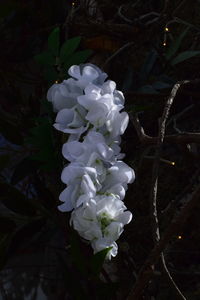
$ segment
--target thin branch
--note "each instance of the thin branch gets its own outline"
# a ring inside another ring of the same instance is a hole
[[[172,90],[170,95],[166,102],[161,119],[160,120],[158,135],[157,140],[157,144],[154,161],[152,173],[152,179],[150,195],[150,206],[151,214],[152,232],[154,243],[155,245],[159,243],[160,239],[160,233],[158,217],[157,210],[157,197],[158,177],[158,173],[159,169],[161,152],[165,134],[166,128],[166,122],[169,115],[170,109],[173,103],[173,101],[181,85],[188,83],[188,81],[183,81],[175,84]],[[167,268],[165,261],[164,255],[161,251],[161,255],[163,268],[165,272],[173,286],[176,290],[177,294],[183,299],[185,300],[185,298],[180,291],[172,279],[172,278]],[[138,121],[136,118],[135,123],[136,129],[140,129],[140,134],[144,134],[144,130],[140,128],[139,127]],[[150,269],[154,269],[154,265],[152,265]],[[139,298],[132,297],[135,300]],[[136,286],[138,281],[137,279]]]
[[[184,132],[180,134],[165,135],[164,140],[166,142],[182,144],[196,143],[200,143],[200,133],[188,132]],[[140,140],[143,144],[153,145],[157,144],[158,140],[158,137],[153,137],[146,134],[143,127],[141,126],[140,121],[137,115],[133,114],[129,114],[130,119],[135,129]]]
[[[156,149],[154,162],[152,174],[152,182],[150,194],[150,199],[151,209],[152,221],[153,235],[154,241],[155,243],[159,241],[160,237],[158,224],[157,211],[157,196],[158,174],[160,161],[160,157],[162,146],[164,139],[166,127],[166,123],[169,113],[171,107],[174,99],[180,86],[186,83],[188,83],[188,81],[182,81],[184,82],[179,82],[175,84],[167,101],[165,105],[163,113],[161,118],[160,123],[157,141],[157,145]]]
[[[134,44],[134,42],[130,42],[126,44],[120,48],[108,58],[102,66],[102,68],[105,68],[106,65],[118,55],[123,51]]]
[[[176,95],[178,90],[182,84],[188,83],[188,81],[184,81],[179,83],[175,84],[167,101],[164,108],[160,123],[157,141],[157,145],[156,149],[154,162],[152,174],[152,182],[150,194],[150,205],[152,222],[152,232],[153,236],[154,244],[158,243],[160,239],[160,233],[158,216],[157,209],[157,199],[158,177],[158,173],[159,169],[162,146],[164,140],[166,128],[166,122],[169,115],[170,109],[173,103],[173,101]],[[185,297],[184,297],[172,278],[166,265],[164,255],[165,254],[161,253],[161,260],[163,268],[173,288],[175,288],[176,292],[179,296],[180,298],[185,300]]]
[[[170,283],[175,290],[177,294],[180,298],[180,299],[187,300],[184,296],[180,290],[177,286],[172,277],[169,270],[168,269],[166,264],[165,259],[163,252],[161,254],[161,258],[163,269],[168,278]]]
[[[136,282],[127,299],[128,300],[136,300],[140,299],[140,297],[146,286],[151,279],[154,274],[154,269],[153,271],[152,266],[156,264],[159,259],[161,254],[171,239],[174,235],[178,235],[183,226],[190,215],[192,210],[199,201],[200,195],[200,183],[190,195],[180,211],[174,218],[166,230],[163,234],[159,242],[155,246],[151,252],[149,256],[139,272],[137,281]]]

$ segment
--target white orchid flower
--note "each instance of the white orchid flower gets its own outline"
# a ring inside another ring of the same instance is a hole
[[[70,108],[74,107],[77,103],[77,97],[83,94],[83,90],[77,85],[75,80],[71,78],[67,80],[65,80],[61,83],[57,83],[52,85],[49,89],[47,93],[47,98],[49,102],[52,102],[53,108],[54,111],[57,112],[64,108]]]
[[[82,206],[72,212],[71,218],[70,222],[83,238],[90,241],[95,253],[109,247],[112,247],[109,257],[114,255],[115,252],[117,255],[117,248],[115,242],[119,237],[123,231],[123,227],[131,221],[132,215],[129,211],[125,211],[126,207],[123,202],[114,196],[96,196],[95,198],[88,201],[85,206]]]
[[[96,66],[92,64],[84,64],[79,66],[77,65],[72,66],[68,71],[69,75],[76,79],[77,81],[77,85],[84,89],[89,83],[102,84],[107,77],[107,74],[103,72]]]
[[[55,122],[57,122],[52,126],[58,130],[64,132],[64,133],[77,134],[78,139],[82,133],[86,131],[89,125],[84,119],[85,114],[85,110],[81,106],[77,105],[76,106],[70,109],[66,108],[63,109],[58,112]]]

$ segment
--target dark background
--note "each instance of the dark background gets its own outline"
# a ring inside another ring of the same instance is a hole
[[[2,299],[30,299],[43,299],[37,287],[46,295],[44,299],[125,299],[136,279],[137,275],[153,246],[151,227],[149,198],[155,145],[142,144],[131,121],[122,139],[122,148],[126,155],[125,161],[136,171],[136,180],[129,188],[125,201],[127,206],[133,213],[133,221],[128,225],[119,241],[119,255],[110,262],[105,263],[98,276],[91,266],[92,250],[69,227],[69,215],[57,212],[58,196],[63,187],[60,181],[60,174],[64,164],[61,154],[62,136],[52,128],[55,116],[50,105],[46,99],[47,90],[55,81],[59,82],[67,77],[67,68],[55,61],[49,61],[47,56],[38,59],[38,55],[48,50],[48,37],[54,28],[59,28],[60,45],[71,38],[81,36],[81,41],[76,51],[90,50],[84,58],[82,53],[66,63],[78,64],[85,60],[93,63],[104,69],[112,80],[116,81],[118,89],[124,92],[126,99],[125,109],[131,114],[137,114],[146,133],[156,137],[158,129],[158,120],[162,113],[165,102],[174,84],[180,80],[191,80],[200,78],[199,66],[200,36],[200,1],[195,0],[185,1],[178,0],[168,1],[141,0],[137,1],[101,1],[21,0],[11,1],[0,1],[0,125],[1,133],[0,166],[1,205],[0,220],[0,289]],[[188,143],[164,142],[159,173],[158,197],[158,210],[161,236],[199,182],[200,175],[199,162],[199,143],[198,139]],[[164,252],[168,268],[175,281],[187,299],[196,300],[200,298],[200,244],[199,217],[200,207],[198,203],[192,211],[179,232],[172,237]],[[199,115],[200,101],[199,83],[183,86],[174,100],[165,134],[177,134],[200,131]],[[141,299],[154,299],[158,300],[179,299],[158,262],[151,281],[144,291]],[[95,262],[94,269],[101,265],[101,260]]]

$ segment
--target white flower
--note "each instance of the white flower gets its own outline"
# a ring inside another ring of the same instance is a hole
[[[107,81],[103,83],[102,88],[101,86],[102,92],[100,93],[105,94],[113,94],[113,103],[118,106],[119,110],[121,110],[124,106],[124,96],[122,92],[117,90],[116,89],[116,83],[114,81],[108,80]]]
[[[84,89],[89,83],[102,84],[107,77],[107,74],[103,72],[96,66],[92,64],[84,64],[79,66],[77,65],[72,66],[68,71],[69,75],[76,79],[77,81],[77,85]]]
[[[90,241],[95,253],[105,248],[112,247],[111,251],[109,256],[115,256],[117,253],[117,247],[115,243],[114,243],[119,237],[123,231],[123,227],[131,221],[132,215],[130,211],[125,211],[126,207],[123,202],[113,195],[109,196],[97,196],[87,202],[86,205],[80,207],[73,211],[71,217],[71,224],[73,224],[74,229],[77,230],[82,237]]]
[[[116,109],[114,109],[110,111],[107,118],[106,125],[107,128],[110,133],[111,137],[114,138],[124,133],[127,127],[129,121],[129,117],[127,113],[125,112],[121,112],[121,113]]]
[[[96,159],[106,161],[114,161],[114,152],[111,147],[109,147],[106,143],[104,136],[102,134],[95,131],[89,131],[85,137],[83,142],[74,141],[68,142],[67,142],[63,145],[62,152],[63,156],[68,160],[72,162],[73,161],[77,161],[85,163],[86,165],[88,164],[91,157],[92,153],[96,153]]]
[[[62,146],[62,155],[70,162],[63,170],[61,176],[61,180],[66,184],[66,188],[60,194],[59,199],[62,203],[57,207],[61,212],[72,211],[71,216],[70,223],[78,232],[81,237],[90,242],[95,254],[96,253],[106,248],[110,250],[107,255],[108,260],[117,255],[118,247],[116,241],[122,233],[124,229],[124,225],[128,224],[132,218],[131,212],[127,211],[123,201],[128,184],[133,182],[135,178],[134,170],[120,160],[125,156],[120,151],[121,136],[127,128],[129,118],[127,113],[121,111],[124,107],[124,94],[120,91],[116,90],[116,82],[109,80],[105,81],[107,74],[103,72],[97,67],[91,64],[83,64],[79,66],[75,65],[70,68],[68,72],[73,78],[66,80],[59,84],[55,84],[48,90],[47,97],[48,101],[52,102],[53,108],[57,114],[54,126],[57,130],[69,134],[68,141]]]
[[[127,184],[131,183],[133,182],[135,178],[135,174],[133,169],[128,166],[128,165],[121,161],[116,161],[107,171],[107,175],[105,179],[102,183],[102,189],[99,191],[102,193],[106,193],[106,192],[115,194],[115,195],[119,196],[122,201],[125,195],[125,191],[127,190]]]
[[[114,104],[113,103],[113,99],[111,94],[107,94],[101,95],[101,89],[96,86],[92,84],[89,84],[85,89],[85,95],[81,96],[78,97],[78,103],[84,107],[88,112],[85,118],[92,124],[97,128],[102,127],[105,123],[107,119],[107,116],[109,112],[112,108]]]
[[[71,78],[67,80],[65,80],[61,83],[57,83],[52,85],[49,89],[47,93],[47,97],[48,101],[52,102],[53,108],[55,112],[57,112],[64,108],[70,108],[74,107],[77,103],[77,97],[83,94],[83,90],[77,85],[75,80]]]
[[[107,254],[106,258],[109,260],[117,255],[118,251],[118,247],[116,242],[111,242],[109,238],[105,237],[104,238],[96,239],[98,240],[93,240],[91,243],[91,245],[94,251],[94,254],[107,248],[111,248],[109,252]]]
[[[63,169],[61,176],[61,180],[68,186],[64,190],[59,197],[60,201],[65,202],[59,206],[59,210],[64,211],[70,211],[75,208],[88,201],[95,196],[97,191],[101,189],[101,185],[99,181],[97,172],[95,168],[90,167],[86,167],[79,163],[72,163]]]
[[[55,122],[56,122],[53,126],[58,130],[64,132],[64,133],[77,134],[78,139],[79,138],[81,134],[87,130],[89,124],[84,120],[85,112],[84,107],[83,109],[80,105],[76,105],[76,106],[70,109],[66,108],[63,109],[58,112]]]

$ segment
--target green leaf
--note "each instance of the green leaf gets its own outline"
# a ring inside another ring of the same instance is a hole
[[[6,154],[4,155],[0,155],[0,171],[4,170],[7,166],[10,160],[10,156]]]
[[[71,56],[69,58],[65,63],[64,66],[65,69],[69,69],[71,66],[76,64],[78,65],[86,61],[93,52],[92,50],[82,50],[84,51],[79,51],[74,54]]]
[[[15,185],[16,184],[22,180],[29,175],[32,174],[39,168],[40,164],[39,162],[36,162],[27,157],[28,158],[26,158],[19,162],[15,168],[15,169],[11,178],[11,184]]]
[[[59,27],[56,27],[50,34],[48,38],[48,48],[52,54],[56,56],[57,57],[59,53],[59,47],[60,35],[60,31]]]
[[[0,202],[2,202],[7,208],[16,213],[23,215],[33,215],[35,214],[35,210],[33,206],[27,197],[23,194],[17,189],[6,183],[4,183],[0,182],[0,186],[1,194]]]
[[[168,61],[175,55],[179,48],[182,42],[182,41],[188,32],[190,28],[190,26],[188,26],[179,36],[171,45],[168,49],[166,53],[166,60],[168,60]]]
[[[47,66],[53,66],[55,63],[55,59],[51,53],[46,51],[47,52],[43,52],[39,54],[34,57],[36,61],[40,64]]]
[[[68,40],[62,45],[60,53],[60,59],[62,63],[66,62],[67,58],[71,55],[72,55],[75,50],[76,50],[80,43],[81,37],[79,36],[72,38]]]
[[[152,84],[152,87],[157,90],[167,89],[172,87],[172,84],[167,83],[162,81],[156,81],[156,82]]]
[[[196,56],[200,54],[200,51],[186,51],[182,52],[175,57],[171,62],[171,65],[175,65],[186,60]]]
[[[102,250],[98,252],[94,255],[93,256],[91,260],[91,268],[94,275],[98,276],[101,270],[106,257],[108,253],[112,248],[113,247],[109,247],[107,248]]]
[[[124,77],[121,89],[122,89],[123,92],[129,91],[131,88],[133,84],[134,80],[133,77],[134,79],[134,73],[132,68],[128,67],[128,69],[127,71],[124,75]]]
[[[139,75],[140,83],[141,84],[145,82],[148,78],[152,70],[157,59],[158,54],[157,53],[155,50],[151,50],[149,54],[147,56],[142,67]]]
[[[158,94],[158,90],[157,92],[153,86],[149,84],[150,85],[145,85],[139,88],[138,91],[139,93],[152,94]]]

